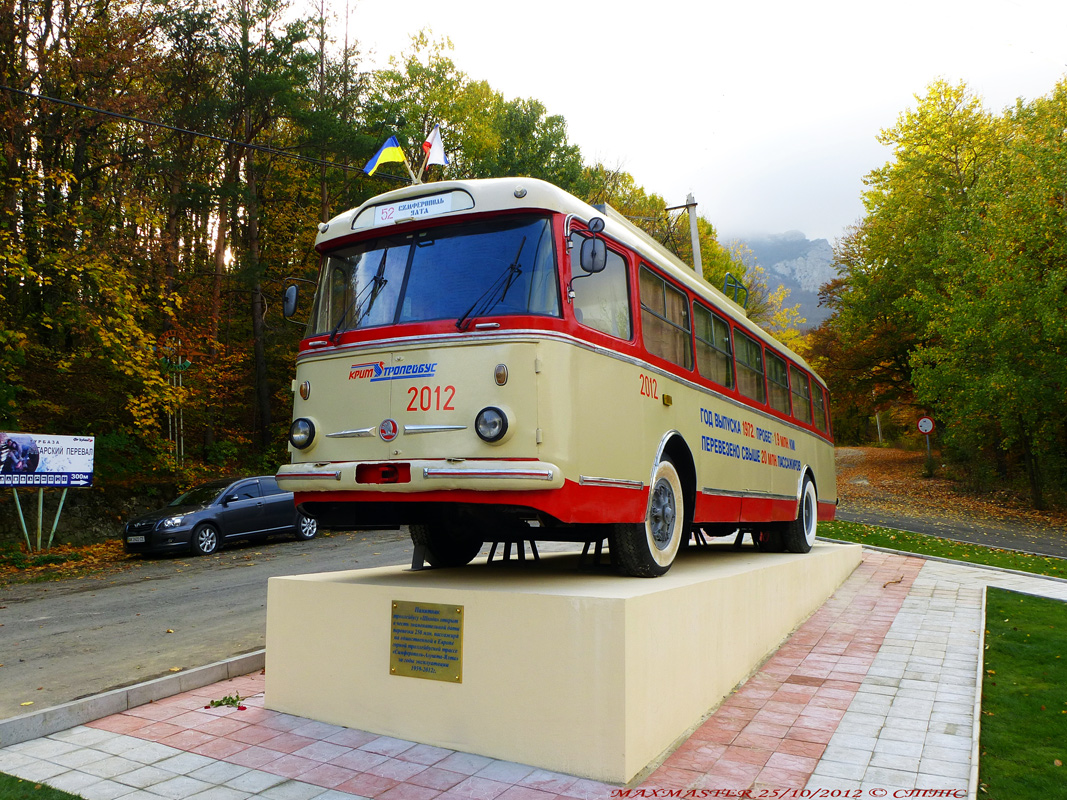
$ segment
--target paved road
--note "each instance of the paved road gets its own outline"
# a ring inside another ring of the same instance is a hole
[[[1062,529],[1051,527],[1047,528],[1004,520],[925,519],[905,516],[880,510],[858,507],[852,507],[842,504],[837,513],[838,519],[930,535],[962,542],[1063,558],[1067,558],[1067,536]]]
[[[239,545],[205,558],[167,558],[138,560],[131,569],[110,576],[0,587],[0,720],[169,673],[173,667],[191,668],[264,647],[267,578],[277,575],[320,572],[410,563],[411,545],[405,530],[336,534],[307,542],[284,541]]]

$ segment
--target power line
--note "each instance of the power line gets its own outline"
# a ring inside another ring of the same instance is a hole
[[[304,162],[348,171],[363,172],[359,167],[329,161],[253,143],[239,141],[234,139],[172,126],[164,123],[148,120],[41,94],[0,85],[0,89],[38,100],[42,100],[82,110],[101,114],[122,120],[141,124],[173,132],[203,138],[276,156]],[[407,178],[383,173],[379,177],[407,183]]]

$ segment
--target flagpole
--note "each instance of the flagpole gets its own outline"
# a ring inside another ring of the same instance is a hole
[[[422,147],[424,151],[424,158],[419,172],[419,176],[420,183],[427,166],[430,153],[432,148],[427,147],[433,135],[432,130]],[[436,125],[433,130],[437,130]]]
[[[413,184],[421,184],[421,179],[416,177],[410,165],[405,156],[404,163],[408,171],[411,178]],[[421,177],[421,171],[420,174]]]
[[[443,144],[440,133],[440,125],[436,124],[423,144],[424,158],[419,173],[419,178],[420,182],[429,164],[429,159],[434,152],[435,147],[440,149],[441,161],[435,160],[435,164],[447,165],[448,161],[447,156],[444,152]]]

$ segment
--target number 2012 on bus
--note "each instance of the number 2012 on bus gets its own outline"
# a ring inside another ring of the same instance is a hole
[[[418,387],[412,386],[407,388],[407,393],[410,397],[410,401],[407,406],[406,411],[455,411],[453,403],[455,398],[456,390],[454,386],[449,385],[444,387],[438,386],[433,387],[427,386]]]

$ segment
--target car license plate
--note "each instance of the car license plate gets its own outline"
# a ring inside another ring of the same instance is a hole
[[[127,543],[133,544],[136,543],[145,543],[145,536],[128,536],[127,539]]]

